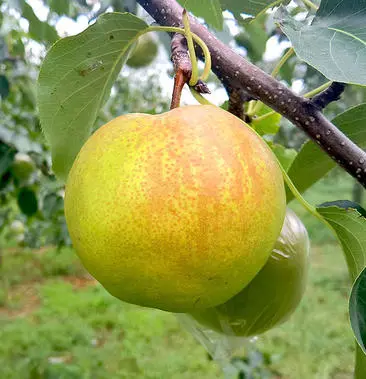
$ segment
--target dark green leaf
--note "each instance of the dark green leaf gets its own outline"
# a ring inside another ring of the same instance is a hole
[[[37,198],[35,193],[32,189],[28,188],[21,188],[18,194],[17,202],[20,209],[25,215],[30,216],[34,215],[37,212],[38,208],[38,203]]]
[[[296,20],[290,17],[284,9],[277,13],[281,28],[290,40],[299,58],[303,60],[314,67],[330,80],[357,84],[366,85],[366,38],[365,31],[366,9],[365,0],[350,0],[346,1],[334,0],[321,1],[322,2],[311,25]]]
[[[58,177],[65,180],[75,158],[81,147],[89,136],[93,125],[100,109],[110,92],[112,86],[128,55],[131,44],[140,32],[147,28],[147,23],[128,13],[108,13],[101,16],[96,23],[80,34],[60,40],[51,48],[42,65],[38,82],[38,102],[41,124],[46,137],[51,147],[53,162],[53,168]]]
[[[223,26],[223,17],[222,12],[221,5],[219,0],[178,0],[179,3],[186,9],[194,14],[195,16],[203,18],[207,23],[216,29],[222,30]]]
[[[10,89],[10,84],[6,76],[2,75],[0,75],[0,98],[4,99],[5,98],[9,95]]]
[[[2,37],[0,37],[0,62],[2,62],[8,55],[8,51],[6,42],[4,38]]]
[[[366,302],[365,283],[366,247],[366,218],[363,216],[366,212],[358,204],[347,201],[337,201],[339,202],[325,203],[318,207],[317,210],[330,225],[334,230],[338,237],[343,249],[351,278],[354,283],[351,293],[349,305],[349,309],[351,324],[355,337],[358,342],[355,375],[355,379],[363,379],[366,375],[366,359],[364,354],[362,354],[361,349],[365,352],[366,330],[366,311],[365,306]]]
[[[362,350],[366,355],[366,268],[364,268],[357,278],[353,285],[349,303],[349,309],[351,325],[357,340]]]
[[[7,172],[12,164],[14,157],[16,153],[15,149],[8,145],[0,141],[0,178]]]
[[[303,192],[315,183],[336,166],[336,163],[312,141],[308,141],[303,146],[288,171],[289,176],[299,191]],[[332,122],[352,140],[362,148],[366,148],[366,104],[361,104],[351,108],[334,118]],[[294,195],[287,189],[287,197],[288,201],[292,200]]]

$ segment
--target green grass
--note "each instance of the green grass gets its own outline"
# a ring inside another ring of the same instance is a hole
[[[9,251],[4,255],[4,270],[8,284],[8,293],[0,312],[0,375],[2,379],[19,378],[23,379],[136,378],[194,378],[224,378],[217,365],[209,360],[205,351],[179,324],[175,316],[156,310],[146,309],[123,303],[113,298],[100,286],[94,284],[82,269],[72,250],[64,249],[59,255],[53,250],[38,252],[29,250]],[[353,359],[353,345],[352,334],[348,324],[347,299],[349,289],[348,276],[341,251],[334,244],[313,248],[309,285],[304,300],[292,318],[286,323],[262,336],[256,345],[260,350],[276,358],[272,368],[281,374],[281,378],[298,379],[318,379],[351,378]]]
[[[101,286],[96,284],[86,277],[71,250],[64,249],[58,259],[53,250],[40,253],[29,251],[9,252],[4,255],[4,270],[9,284],[6,306],[0,309],[0,375],[1,379],[68,378],[209,378],[219,377],[219,370],[215,363],[208,361],[206,351],[185,331],[181,328],[174,315],[156,310],[145,309],[120,302],[108,294]],[[20,269],[20,259],[24,262],[25,271]],[[50,260],[55,263],[51,268]]]

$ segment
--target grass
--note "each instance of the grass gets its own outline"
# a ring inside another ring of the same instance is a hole
[[[182,328],[174,315],[156,310],[146,309],[120,302],[111,296],[88,276],[71,249],[64,249],[60,252],[50,248],[39,251],[12,248],[3,250],[3,263],[1,277],[3,284],[0,293],[0,379],[128,379],[132,378],[187,379],[225,378],[219,366],[210,359],[202,346],[187,332]],[[354,343],[348,320],[347,307],[348,295],[350,287],[344,258],[332,235],[295,203],[291,205],[305,222],[313,242],[311,265],[308,287],[302,303],[289,321],[261,336],[255,345],[261,352],[272,357],[271,370],[278,373],[270,377],[280,379],[352,379]],[[342,179],[338,183],[322,181],[306,194],[308,200],[314,204],[341,198],[350,198],[352,183]]]

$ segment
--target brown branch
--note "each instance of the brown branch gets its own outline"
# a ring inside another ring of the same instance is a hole
[[[202,25],[192,17],[190,21],[192,31],[204,40],[211,53],[213,70],[220,80],[235,88],[239,87],[245,90],[254,98],[258,99],[288,119],[302,130],[323,149],[326,153],[364,186],[366,186],[366,153],[348,138],[323,116],[318,107],[309,100],[295,94],[289,89],[266,73],[250,63],[219,40]],[[167,26],[179,26],[183,9],[175,0],[137,0],[140,5],[154,18],[157,23]]]
[[[312,103],[318,107],[319,109],[323,109],[332,102],[339,100],[346,87],[346,83],[333,82],[332,83],[327,89],[315,96],[311,99]]]

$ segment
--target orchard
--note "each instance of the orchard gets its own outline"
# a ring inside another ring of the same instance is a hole
[[[366,378],[366,215],[364,195],[366,184],[366,0],[263,0],[256,2],[248,0],[79,0],[59,2],[51,0],[0,0],[0,262],[1,378],[290,378]]]

